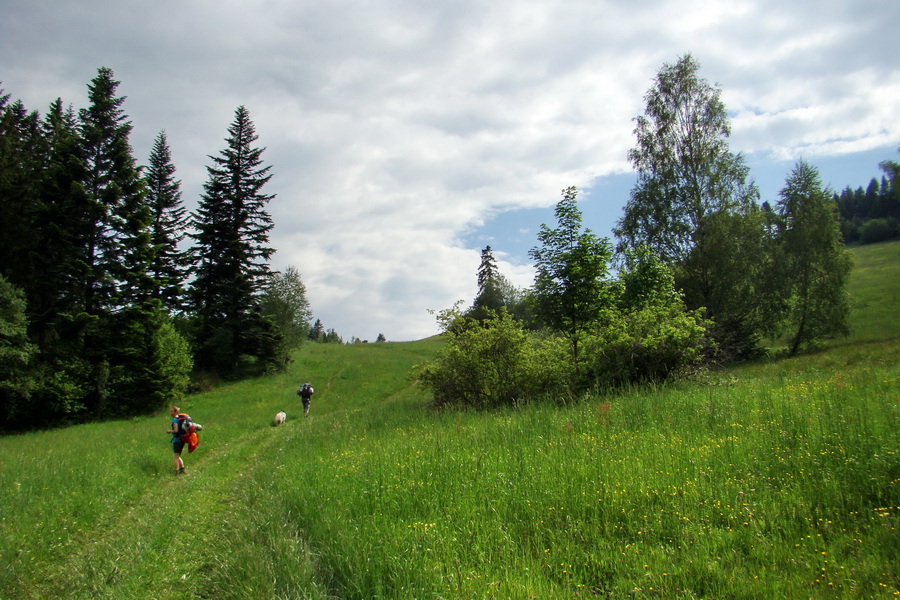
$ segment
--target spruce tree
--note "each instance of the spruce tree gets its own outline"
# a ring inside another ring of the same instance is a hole
[[[153,219],[151,227],[151,239],[154,255],[149,270],[155,284],[154,296],[161,301],[165,309],[171,313],[180,311],[183,307],[183,290],[189,264],[189,254],[179,247],[187,232],[187,211],[182,202],[180,186],[181,182],[175,179],[175,167],[171,161],[171,154],[165,132],[160,132],[154,142],[146,172],[147,198]]]
[[[500,274],[491,247],[486,245],[481,254],[481,262],[477,274],[477,282],[478,290],[471,309],[468,314],[472,318],[483,320],[490,317],[492,313],[498,312],[505,306],[500,285]]]
[[[8,105],[8,96],[0,94],[0,270],[16,285],[24,289],[28,287],[31,278],[29,264],[35,248],[34,210],[40,201],[38,193],[41,165],[40,149],[42,142],[39,114],[28,110],[20,100]]]
[[[316,319],[315,323],[310,328],[308,337],[310,341],[320,342],[324,341],[325,335],[325,329],[323,324],[320,319]]]
[[[87,408],[99,411],[131,413],[157,407],[136,405],[133,399],[157,379],[145,360],[159,325],[159,303],[153,299],[155,284],[149,271],[154,255],[150,232],[152,217],[146,198],[145,183],[133,154],[129,139],[132,127],[122,109],[125,98],[116,95],[118,84],[109,68],[101,68],[88,87],[89,106],[80,111],[81,156],[84,162],[86,176],[83,184],[88,206],[86,259],[87,275],[84,286],[84,308],[87,315],[95,319],[86,332],[85,354],[92,363],[94,390]]]
[[[110,69],[102,67],[89,86],[90,107],[80,110],[80,131],[86,171],[84,186],[92,207],[93,229],[90,234],[87,257],[89,270],[86,286],[86,308],[90,314],[105,314],[122,305],[147,298],[152,294],[152,284],[147,273],[152,254],[149,235],[150,212],[145,200],[144,182],[133,155],[129,140],[132,127],[121,107],[126,98],[115,96],[119,84]]]
[[[467,316],[480,321],[491,318],[495,314],[505,309],[515,313],[521,313],[520,306],[520,293],[506,277],[498,270],[491,246],[487,246],[482,250],[481,261],[477,274],[477,280],[478,290],[471,309],[467,312]]]
[[[499,273],[491,246],[489,245],[482,250],[481,257],[481,262],[477,274],[477,282],[479,294],[483,293],[488,285],[492,280],[496,279]]]
[[[57,99],[49,108],[42,125],[46,148],[40,193],[42,201],[36,212],[37,243],[41,250],[34,257],[36,272],[40,274],[29,293],[29,306],[36,338],[44,353],[54,353],[53,345],[59,345],[62,354],[80,354],[80,350],[74,351],[66,345],[81,336],[86,314],[86,297],[83,282],[89,278],[89,255],[90,240],[96,225],[93,219],[92,205],[83,184],[87,177],[78,130],[77,118],[72,108],[64,109],[61,99]]]
[[[197,365],[221,373],[236,374],[242,356],[253,357],[271,367],[284,359],[279,355],[280,341],[271,321],[263,317],[260,300],[271,276],[268,261],[275,250],[268,246],[268,234],[274,225],[264,206],[274,197],[263,193],[263,189],[270,179],[270,166],[263,166],[261,155],[264,149],[253,145],[258,138],[247,108],[241,106],[236,109],[235,118],[228,130],[227,147],[217,156],[211,156],[213,164],[207,167],[208,177],[198,208],[192,219],[193,226],[195,277],[191,285],[190,298],[196,321]]]

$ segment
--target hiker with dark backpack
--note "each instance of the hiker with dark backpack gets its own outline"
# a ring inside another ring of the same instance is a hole
[[[199,438],[197,434],[203,427],[198,423],[194,423],[189,415],[185,413],[181,413],[180,408],[173,405],[170,409],[170,415],[172,416],[171,427],[165,432],[173,435],[171,442],[173,446],[175,475],[185,474],[184,460],[180,457],[186,444],[188,445],[189,453],[194,451],[199,444]]]
[[[301,397],[303,403],[304,411],[304,417],[308,416],[309,411],[310,407],[310,402],[311,398],[314,393],[313,386],[309,382],[305,382],[307,383],[302,384],[296,393]]]

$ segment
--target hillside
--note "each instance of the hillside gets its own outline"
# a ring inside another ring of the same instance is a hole
[[[227,385],[190,397],[182,408],[205,426],[199,450],[185,457],[188,475],[173,477],[166,415],[0,438],[0,598],[727,598],[889,598],[900,594],[898,515],[900,511],[900,371],[898,357],[900,242],[855,248],[853,335],[814,355],[747,365],[711,376],[707,381],[582,400],[575,404],[483,413],[430,410],[424,393],[409,376],[410,367],[431,357],[442,342],[436,338],[410,343],[305,346],[287,374]],[[317,387],[310,416],[304,420],[295,389],[306,379]],[[284,426],[272,427],[272,417],[282,408],[289,416]]]

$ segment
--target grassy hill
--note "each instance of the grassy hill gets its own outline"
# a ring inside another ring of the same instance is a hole
[[[344,346],[310,345],[299,351],[289,373],[225,386],[190,397],[182,408],[205,426],[199,450],[185,457],[188,475],[173,477],[166,415],[0,438],[0,598],[808,598],[888,598],[900,595],[900,425],[900,301],[900,243],[858,248],[852,283],[854,334],[823,351],[798,358],[746,365],[710,376],[709,381],[588,398],[573,404],[484,413],[430,410],[425,393],[408,376],[410,367],[433,356],[441,340]],[[311,413],[305,420],[295,388],[307,379],[317,386]],[[273,415],[282,408],[289,416],[285,426],[271,427]]]

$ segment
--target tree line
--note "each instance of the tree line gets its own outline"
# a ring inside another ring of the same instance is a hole
[[[719,88],[700,77],[698,64],[690,54],[662,67],[645,97],[645,111],[635,119],[635,145],[627,155],[638,176],[622,215],[614,228],[615,244],[583,227],[575,187],[566,188],[555,210],[556,227],[542,226],[531,254],[537,273],[532,287],[518,291],[498,271],[491,247],[485,248],[477,275],[478,293],[468,310],[458,305],[437,315],[448,342],[435,361],[419,367],[419,375],[440,403],[461,403],[479,407],[518,403],[546,395],[565,398],[581,391],[686,376],[712,365],[754,358],[774,347],[794,355],[848,332],[849,303],[845,287],[853,263],[842,239],[838,197],[823,186],[817,169],[801,159],[787,177],[774,206],[763,202],[742,156],[729,150],[730,124]],[[891,180],[878,189],[893,190],[896,163],[884,163]]]
[[[0,91],[0,403],[0,428],[28,427],[39,414],[41,424],[150,412],[178,399],[194,381],[283,368],[290,350],[308,338],[310,311],[300,273],[291,266],[282,273],[272,271],[268,263],[274,251],[267,239],[274,224],[265,207],[274,197],[264,192],[271,175],[247,108],[239,106],[227,131],[226,147],[211,159],[197,209],[190,214],[184,206],[165,131],[157,135],[146,168],[138,164],[129,141],[131,129],[112,70],[102,67],[88,86],[88,106],[77,111],[57,98],[43,116]]]
[[[900,237],[900,190],[896,183],[900,177],[900,163],[893,161],[883,161],[879,165],[884,173],[880,180],[872,178],[865,189],[861,186],[854,190],[847,186],[838,194],[833,195],[838,208],[843,236],[846,243],[870,244]]]

